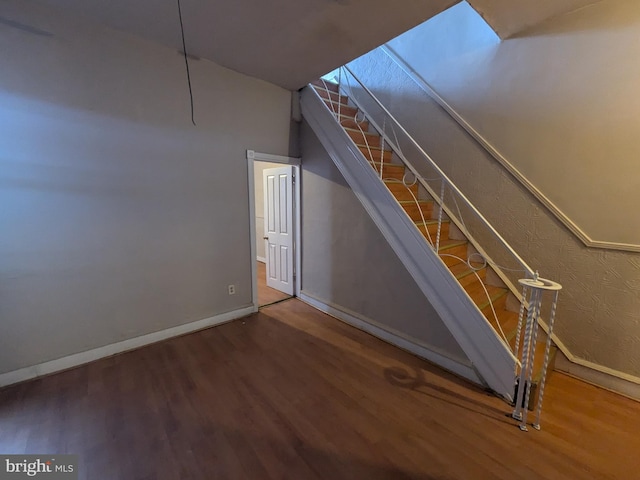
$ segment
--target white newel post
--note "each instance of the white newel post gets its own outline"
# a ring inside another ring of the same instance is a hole
[[[557,307],[559,292],[563,286],[555,282],[538,277],[537,271],[533,279],[520,279],[519,283],[523,286],[522,307],[527,300],[527,291],[530,291],[528,311],[526,319],[525,331],[522,349],[521,365],[515,402],[515,407],[511,417],[520,421],[519,428],[527,432],[527,419],[529,399],[530,395],[538,327],[538,319],[540,315],[544,293],[550,292],[553,296],[550,317],[548,321],[548,329],[543,364],[542,375],[538,392],[535,423],[533,423],[533,428],[540,430],[540,420],[546,377],[549,361],[553,329]],[[521,318],[525,308],[521,307]]]

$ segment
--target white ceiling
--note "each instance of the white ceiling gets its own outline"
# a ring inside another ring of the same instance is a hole
[[[458,2],[457,0],[181,0],[187,48],[189,53],[215,62],[229,68],[293,90],[380,45]],[[92,20],[107,26],[152,40],[182,51],[177,5],[177,0],[40,0],[40,2]],[[499,35],[504,38],[547,18],[592,3],[596,0],[469,0],[471,4],[480,12]]]
[[[187,49],[190,54],[211,60],[230,69],[263,79],[291,90],[298,89],[310,81],[361,55],[422,22],[454,4],[456,0],[181,0]],[[110,27],[150,39],[182,51],[177,5],[177,0],[41,0],[42,3],[88,17]]]

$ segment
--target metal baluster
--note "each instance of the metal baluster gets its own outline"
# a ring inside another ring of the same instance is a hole
[[[535,354],[538,330],[539,329],[538,320],[540,314],[542,291],[537,290],[537,296],[534,310],[533,323],[533,328],[530,348],[529,349],[528,368],[525,392],[525,397],[520,428],[520,429],[527,432],[527,427],[526,423],[528,414],[528,407],[530,399],[533,375],[533,367],[535,358]]]
[[[559,288],[555,292],[552,308],[548,325],[548,334],[545,348],[545,352],[543,370],[541,382],[539,389],[537,405],[536,418],[535,422],[533,425],[534,429],[540,430],[540,422],[543,398],[544,396],[544,391],[546,380],[546,376],[549,362],[551,342],[552,342],[552,335],[555,317],[557,309],[557,305],[559,294]]]
[[[340,111],[342,107],[342,103],[340,100],[340,94],[342,91],[342,67],[338,69],[338,123],[341,127],[342,125],[342,114]],[[331,101],[331,94],[329,94],[329,101]]]
[[[528,375],[531,337],[534,314],[535,306],[534,308],[536,298],[538,294],[537,290],[532,289],[530,296],[525,332],[523,348],[523,355],[521,359],[521,367],[514,411],[511,416],[515,419],[520,420],[523,418],[522,409],[522,404],[526,388],[526,380]]]
[[[520,338],[522,330],[524,315],[525,305],[526,301],[527,289],[526,285],[523,285],[522,295],[521,299],[521,303],[519,313],[514,351],[515,358],[519,358],[520,350]],[[517,364],[516,364],[514,373],[517,373]]]
[[[381,153],[380,174],[380,178],[383,179],[384,157],[385,136],[386,122],[386,114],[383,119],[383,123],[382,130],[383,135],[380,135],[381,142],[380,143]]]
[[[439,249],[441,233],[442,220],[443,212],[444,199],[445,187],[445,181],[443,178],[442,180],[440,196],[440,204],[438,218],[438,225],[436,241],[436,253],[438,253]]]

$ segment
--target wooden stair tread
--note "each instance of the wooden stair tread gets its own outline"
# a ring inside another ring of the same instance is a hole
[[[496,311],[496,312],[500,325],[508,340],[513,350],[513,344],[511,344],[511,340],[515,338],[517,331],[518,322],[519,318],[519,312],[514,312],[507,310],[504,309]]]
[[[383,169],[383,170],[387,170],[404,172],[406,167],[403,165],[399,164],[395,164],[387,162],[384,162]],[[379,167],[381,162],[377,161],[369,161],[370,164],[375,164],[376,167]]]
[[[418,196],[418,189],[416,185],[409,187],[405,186],[400,180],[396,179],[382,179],[388,189],[396,199],[411,199]]]
[[[402,181],[401,179],[389,178],[384,178],[383,181],[387,186],[387,187],[394,186],[403,187],[403,189],[409,189],[412,191],[417,192],[418,188],[418,184],[416,183],[409,185],[405,185]]]
[[[460,246],[467,246],[468,242],[467,240],[462,240],[448,239],[440,242],[440,247],[439,245],[440,253],[444,253],[445,250],[447,250]]]
[[[360,129],[352,127],[343,127],[345,131],[349,132],[360,133],[364,133],[368,135],[374,135],[378,137],[380,137],[380,135],[376,132],[370,132],[366,130],[363,129],[363,132],[360,131]]]
[[[418,227],[427,225],[431,225],[438,224],[438,219],[430,219],[423,222],[424,221],[418,221],[414,222]],[[443,219],[442,222],[443,226],[445,224],[449,224],[451,220],[446,219]]]
[[[355,121],[357,120],[353,116],[349,116],[341,114],[340,117],[340,124],[343,128],[349,126],[347,125],[352,125],[354,128],[357,124],[358,125],[366,131],[368,129],[369,125],[368,121],[364,120],[365,121]]]
[[[387,162],[383,162],[382,169],[382,177],[386,179],[391,179],[402,180],[405,175],[405,168],[403,165],[393,164]],[[369,160],[369,163],[374,170],[380,175],[381,161],[373,161]]]
[[[340,114],[340,116],[353,117],[358,113],[358,108],[346,105],[323,98],[323,101],[334,114]]]
[[[484,284],[479,282],[466,289],[465,289],[476,305],[481,309],[485,308],[490,303],[494,303],[502,297],[507,295],[509,289]]]
[[[330,90],[334,92],[338,92],[339,90],[339,85],[333,82],[328,81],[326,80],[318,79],[312,81],[311,84],[315,87],[325,88],[325,86]]]
[[[355,129],[343,127],[343,128],[356,145],[361,146],[367,146],[371,148],[380,148],[382,140],[381,136],[377,132],[372,132],[360,131],[359,129]]]
[[[409,217],[414,221],[419,221],[423,219],[431,219],[433,215],[433,201],[427,200],[418,200],[417,204],[413,199],[411,200],[399,200],[400,204]]]
[[[472,275],[475,268],[479,275],[482,271],[486,271],[486,266],[483,267],[483,263],[479,262],[471,262],[471,266],[473,266],[473,270],[467,263],[462,263],[451,266],[449,269],[454,276],[458,279],[462,278],[468,275]]]
[[[319,96],[324,99],[331,99],[332,102],[338,102],[344,105],[348,105],[348,96],[340,94],[336,92],[330,91],[329,92],[321,87],[314,87]]]
[[[501,328],[512,352],[514,349],[514,339],[517,332],[518,316],[518,312],[514,312],[501,308],[495,309],[496,316],[494,316],[490,305],[487,305],[481,309],[482,313],[488,320],[491,325],[501,338],[505,338],[499,333]],[[496,317],[497,317],[497,321],[500,327],[496,324]]]
[[[386,147],[384,149],[379,146],[368,145],[356,142],[356,145],[360,148],[366,149],[368,148],[372,150],[380,151],[382,150],[385,152],[389,152],[391,154],[392,150]]]
[[[460,285],[465,288],[474,283],[482,282],[486,276],[487,268],[481,263],[472,261],[473,269],[465,262],[459,262],[448,266],[448,267],[457,280]]]
[[[368,120],[364,119],[360,119],[356,123],[355,120],[354,115],[348,115],[341,111],[340,116],[341,124],[343,128],[347,128],[358,129],[359,125],[363,130],[368,131],[369,124]],[[348,124],[354,126],[346,126],[342,123],[348,122]],[[360,114],[359,117],[363,117]]]

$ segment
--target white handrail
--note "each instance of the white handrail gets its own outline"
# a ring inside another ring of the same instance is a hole
[[[343,68],[353,77],[383,112],[408,139],[418,151],[430,164],[447,184],[452,191],[456,193],[494,236],[510,253],[530,276],[534,277],[534,271],[506,241],[488,221],[446,175],[435,162],[421,147],[415,140],[369,89],[362,82],[346,64]],[[403,161],[418,178],[425,187],[427,186],[410,162],[403,156]]]

